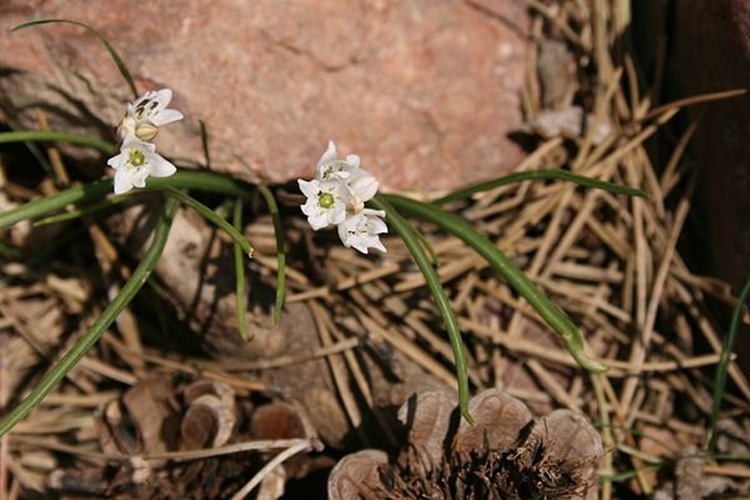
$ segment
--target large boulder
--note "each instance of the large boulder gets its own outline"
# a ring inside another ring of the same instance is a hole
[[[162,131],[157,143],[164,154],[198,162],[203,160],[199,120],[207,125],[213,169],[254,182],[282,182],[311,174],[329,139],[336,140],[342,153],[355,152],[362,157],[363,167],[375,173],[387,188],[403,190],[444,190],[500,175],[519,160],[522,152],[507,136],[521,123],[519,92],[524,78],[527,44],[509,24],[525,30],[528,20],[523,3],[512,0],[461,1],[457,0],[305,0],[205,1],[198,0],[134,2],[127,0],[111,0],[105,3],[79,0],[4,0],[0,7],[0,119],[20,128],[37,128],[36,106],[45,110],[54,129],[80,132],[111,140],[131,94],[100,41],[80,27],[69,25],[47,25],[10,33],[10,27],[28,21],[59,18],[84,22],[102,32],[122,56],[142,91],[167,87],[174,89],[173,107],[183,110],[187,120]]]

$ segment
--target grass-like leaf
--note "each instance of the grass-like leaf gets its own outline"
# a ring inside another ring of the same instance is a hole
[[[506,256],[485,236],[473,228],[467,221],[436,206],[395,195],[380,195],[391,205],[405,214],[418,217],[433,223],[461,239],[486,259],[489,264],[507,280],[510,284],[562,338],[567,350],[579,364],[586,369],[595,372],[605,372],[607,367],[590,357],[589,350],[583,338],[572,320],[547,297],[526,275],[515,263]]]
[[[286,262],[284,232],[277,203],[270,189],[267,186],[261,185],[258,188],[266,203],[272,218],[276,242],[277,262],[277,286],[275,300],[274,318],[273,319],[275,328],[280,328],[281,316],[285,300]]]
[[[54,175],[53,169],[49,160],[47,156],[42,152],[37,144],[31,141],[25,141],[24,143],[27,148],[37,161],[46,174],[57,182]]]
[[[454,192],[432,202],[439,205],[467,198],[477,193],[497,188],[506,185],[531,180],[563,180],[587,187],[601,189],[615,193],[643,197],[649,196],[646,191],[614,183],[603,181],[561,169],[541,169],[514,173],[495,179],[479,183]]]
[[[204,157],[205,168],[210,169],[211,167],[211,161],[209,143],[209,139],[208,135],[207,128],[203,120],[199,120],[200,129],[201,141]]]
[[[21,221],[29,219],[34,219],[59,210],[70,204],[100,198],[111,192],[113,188],[111,179],[72,187],[58,193],[26,203],[13,209],[5,211],[0,213],[0,229],[5,229]]]
[[[86,184],[72,187],[53,195],[35,200],[10,210],[0,213],[0,229],[5,229],[23,220],[39,218],[62,209],[71,204],[93,201],[102,198],[113,191],[113,183],[111,179]],[[169,178],[148,178],[147,183],[147,189],[161,190],[169,188],[182,189],[192,189],[234,197],[247,198],[251,195],[251,186],[241,181],[208,171],[180,170]]]
[[[421,232],[417,231],[416,233],[425,250],[426,250],[429,255],[433,265],[436,268],[440,266],[440,262],[438,256],[433,247],[426,237]]]
[[[129,304],[146,281],[155,267],[163,251],[172,223],[175,212],[179,205],[178,201],[172,198],[167,198],[163,211],[154,231],[154,237],[150,247],[128,281],[123,286],[120,292],[83,336],[73,346],[52,368],[26,398],[0,421],[0,436],[4,435],[20,421],[48,395],[60,381],[81,359],[97,342],[123,309]]]
[[[742,315],[745,305],[750,297],[750,279],[748,279],[740,295],[736,306],[733,311],[729,329],[723,344],[715,378],[710,423],[709,435],[710,437],[707,448],[708,454],[712,456],[716,453],[717,433],[717,428],[718,420],[726,384],[728,371],[734,346]]]
[[[159,190],[168,188],[196,190],[205,192],[209,192],[237,198],[248,199],[252,193],[252,186],[242,181],[207,170],[194,170],[180,169],[175,174],[170,177],[164,178],[156,178],[152,177],[147,180],[147,188]]]
[[[248,327],[246,317],[246,307],[247,301],[245,289],[246,282],[245,277],[245,262],[243,256],[243,249],[239,244],[235,243],[234,248],[234,258],[236,281],[236,309],[239,331],[241,336],[244,340],[248,340]],[[241,199],[237,199],[234,204],[233,215],[233,227],[240,233],[243,227],[242,218],[242,214],[243,204]]]
[[[138,96],[138,92],[133,78],[124,62],[115,49],[106,38],[97,30],[82,22],[72,20],[60,19],[45,19],[23,23],[12,28],[11,31],[16,31],[40,25],[58,23],[72,24],[82,27],[97,37],[102,42],[112,58],[136,99]]]
[[[458,388],[460,413],[468,422],[473,424],[473,419],[469,412],[469,383],[465,349],[456,317],[446,292],[422,245],[416,229],[405,219],[391,203],[393,197],[380,194],[375,196],[370,202],[373,206],[386,212],[387,220],[390,225],[399,235],[404,242],[425,278],[426,282],[444,322],[455,360]]]
[[[23,257],[23,251],[20,249],[10,244],[0,241],[0,257],[10,260],[17,260]]]
[[[115,146],[111,143],[79,134],[51,131],[21,130],[23,131],[13,131],[0,133],[0,144],[19,142],[50,142],[54,141],[61,142],[92,148],[108,155],[114,154],[115,150]]]
[[[113,208],[133,198],[137,193],[117,195],[105,199],[99,202],[78,209],[74,209],[57,214],[35,221],[33,225],[37,227],[77,219],[95,214],[95,213]]]

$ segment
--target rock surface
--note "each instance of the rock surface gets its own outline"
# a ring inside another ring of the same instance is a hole
[[[0,6],[0,119],[20,128],[36,128],[35,106],[43,107],[55,129],[88,133],[110,140],[131,94],[99,40],[77,25],[47,25],[10,33],[11,26],[48,17],[81,21],[99,30],[118,50],[136,79],[140,91],[169,87],[175,91],[174,107],[183,110],[187,120],[160,133],[159,149],[170,157],[202,162],[199,119],[207,125],[213,169],[252,181],[281,182],[311,174],[329,139],[336,140],[343,154],[354,152],[361,155],[364,167],[377,174],[386,188],[404,190],[442,190],[499,175],[520,159],[522,150],[506,136],[521,125],[519,91],[524,78],[527,44],[507,23],[525,31],[528,20],[522,1],[486,0],[477,3],[454,0],[302,0],[212,1],[210,9],[200,0],[156,0],[136,5],[126,0],[113,0],[107,3],[63,0],[4,0]],[[487,12],[498,12],[503,21]]]

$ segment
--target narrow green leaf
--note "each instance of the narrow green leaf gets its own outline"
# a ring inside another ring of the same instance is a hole
[[[79,209],[74,209],[40,219],[32,223],[36,227],[78,219],[84,217],[90,216],[96,213],[113,208],[131,199],[142,191],[113,196]]]
[[[641,467],[637,470],[630,470],[611,475],[603,474],[599,476],[599,480],[604,482],[621,483],[629,480],[635,477],[640,473],[647,472],[655,472],[662,468],[663,464],[648,464]]]
[[[285,300],[286,261],[284,231],[277,203],[272,193],[268,187],[261,184],[258,188],[266,203],[272,218],[276,242],[277,262],[277,286],[275,298],[274,321],[274,328],[280,328],[281,316]]]
[[[211,163],[209,144],[207,129],[203,120],[199,120],[201,140],[203,150],[204,154],[205,168],[210,169]]]
[[[171,226],[173,218],[179,203],[172,199],[167,199],[163,211],[154,231],[153,242],[141,261],[134,271],[131,278],[124,284],[120,292],[113,300],[91,327],[53,367],[26,398],[0,421],[0,436],[4,435],[9,431],[43,400],[56,386],[60,381],[81,359],[97,342],[123,309],[129,304],[146,281],[156,265],[163,251]]]
[[[236,310],[239,329],[241,337],[246,341],[249,337],[247,320],[246,319],[246,312],[247,300],[245,288],[246,284],[245,277],[245,264],[243,256],[243,249],[239,244],[235,243],[234,248],[234,259],[236,279]],[[243,227],[242,218],[242,211],[243,205],[241,199],[237,199],[234,204],[233,217],[233,224],[235,229],[241,233]]]
[[[724,340],[715,377],[709,432],[710,437],[707,448],[709,455],[713,456],[716,451],[716,445],[718,436],[717,431],[717,427],[721,405],[724,395],[729,367],[743,311],[747,302],[750,297],[750,279],[748,279],[741,293],[737,303],[733,311],[729,330]]]
[[[603,181],[561,169],[540,169],[513,173],[499,178],[479,183],[457,191],[433,201],[433,204],[439,205],[467,198],[477,193],[497,188],[506,185],[531,180],[562,180],[572,182],[579,185],[631,196],[648,197],[648,193],[643,190],[609,182]]]
[[[0,257],[10,260],[17,260],[23,258],[23,251],[19,248],[13,245],[0,241]]]
[[[55,23],[64,23],[76,25],[84,28],[98,38],[102,42],[112,58],[129,87],[135,98],[137,98],[138,94],[134,79],[120,56],[103,34],[86,24],[78,21],[62,19],[45,19],[23,23],[12,28],[11,32],[39,25]]]
[[[44,141],[45,142],[57,141],[91,148],[108,155],[113,155],[116,147],[110,143],[86,136],[77,134],[53,131],[47,131],[24,130],[20,131],[13,131],[0,133],[0,144],[19,142],[27,142],[31,141],[38,142]]]
[[[24,143],[27,148],[39,163],[42,168],[47,175],[52,178],[57,182],[58,180],[54,178],[54,173],[51,164],[46,156],[34,142],[30,141],[25,141]]]
[[[746,462],[750,463],[750,453],[739,453],[735,454],[722,454],[712,456],[716,461],[721,460],[733,462]]]
[[[447,294],[440,281],[438,276],[422,246],[416,230],[397,210],[391,203],[393,197],[380,194],[375,196],[370,202],[373,206],[386,212],[388,222],[403,240],[413,257],[415,262],[424,276],[428,287],[442,316],[454,355],[457,375],[460,413],[469,423],[473,424],[473,419],[469,411],[469,383],[465,349],[456,317]]]
[[[62,209],[71,204],[92,201],[103,197],[114,190],[111,178],[83,185],[74,186],[53,195],[29,202],[13,209],[0,213],[0,229],[5,229],[23,220],[34,219]],[[169,188],[192,189],[248,199],[251,193],[251,186],[241,181],[209,171],[180,170],[172,176],[167,178],[148,178],[147,183],[147,189],[161,190]],[[126,196],[131,196],[139,192],[132,191]]]
[[[218,216],[215,212],[205,205],[187,194],[177,189],[172,188],[168,188],[164,190],[169,196],[174,198],[195,210],[205,218],[227,233],[237,245],[239,245],[248,257],[252,258],[254,249],[243,235],[224,219]]]
[[[439,259],[434,249],[426,237],[421,232],[417,231],[416,234],[424,248],[429,255],[434,267],[439,267],[440,265]]]
[[[0,229],[5,229],[23,220],[34,219],[61,209],[70,204],[92,199],[99,198],[104,196],[113,189],[111,180],[105,180],[72,187],[58,193],[32,201],[18,207],[0,213]]]
[[[252,186],[242,181],[207,170],[196,170],[180,169],[173,176],[165,178],[156,178],[150,177],[147,181],[147,187],[159,190],[170,188],[196,190],[225,195],[229,197],[236,197],[248,200],[252,192]]]
[[[550,326],[560,334],[567,350],[579,364],[586,369],[595,372],[606,372],[606,367],[590,357],[589,350],[583,338],[572,320],[547,297],[526,275],[515,263],[506,256],[485,236],[477,231],[465,220],[434,205],[420,202],[396,195],[380,195],[397,209],[408,215],[419,217],[435,224],[464,241],[488,261],[493,268],[503,276],[518,293],[526,299],[529,303]]]

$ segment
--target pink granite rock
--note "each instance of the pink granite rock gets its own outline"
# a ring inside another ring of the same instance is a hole
[[[142,91],[170,86],[176,94],[172,105],[185,112],[186,120],[161,131],[157,142],[162,153],[199,162],[203,157],[199,132],[199,119],[207,123],[213,168],[251,181],[281,182],[313,174],[314,166],[330,138],[338,142],[340,152],[360,154],[365,168],[377,174],[386,188],[405,190],[441,190],[500,175],[519,160],[522,152],[506,135],[520,126],[519,90],[524,77],[526,43],[504,24],[468,2],[456,0],[257,0],[252,2],[183,0],[177,3],[169,0],[92,2],[80,0],[2,0],[0,14],[0,119],[22,128],[36,127],[33,106],[44,107],[55,129],[90,133],[109,139],[131,95],[99,40],[78,26],[48,25],[10,33],[8,29],[19,23],[46,18],[61,18],[85,22],[103,33],[121,53]],[[524,29],[528,21],[523,3],[511,0],[484,0],[481,4]]]

